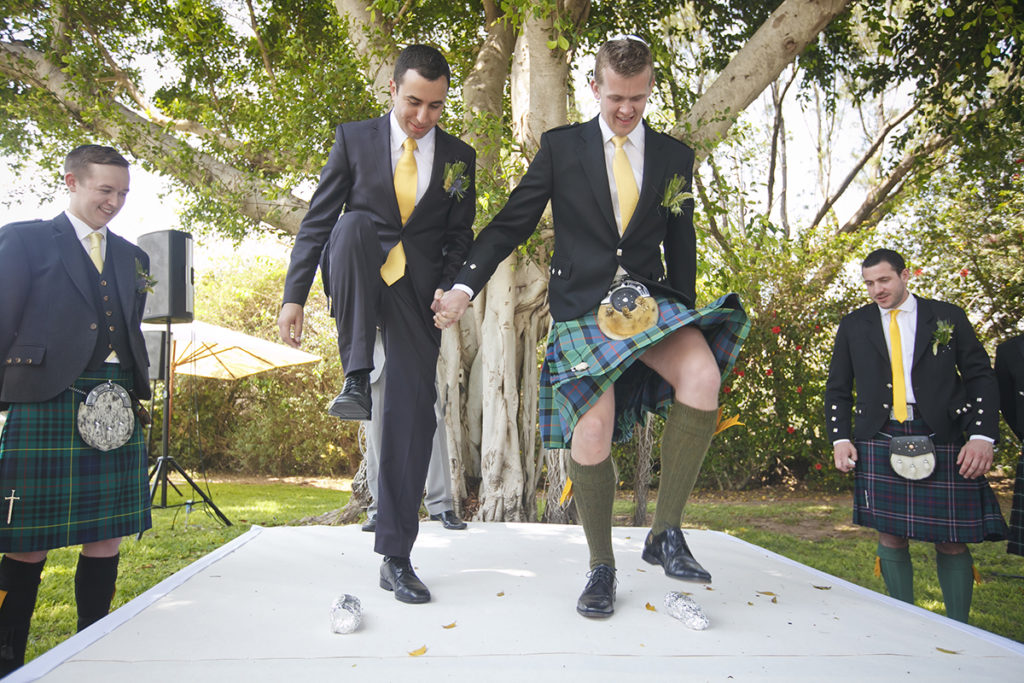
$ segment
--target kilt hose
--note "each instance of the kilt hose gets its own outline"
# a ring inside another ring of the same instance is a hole
[[[671,385],[643,363],[636,362],[646,349],[656,344],[676,330],[689,325],[695,326],[702,331],[724,377],[728,374],[749,331],[750,323],[736,294],[729,294],[700,309],[690,309],[678,302],[662,296],[655,296],[660,313],[656,325],[626,340],[608,339],[597,325],[597,307],[579,319],[554,323],[549,334],[540,383],[540,426],[544,446],[549,449],[568,448],[576,423],[603,393],[614,386],[616,410],[616,422],[613,440],[617,442],[628,441],[643,412],[653,412],[664,417],[673,403],[674,393]]]
[[[1017,464],[1013,498],[1010,519],[1007,552],[1013,554],[1024,556],[1024,447]]]
[[[137,421],[131,439],[121,447],[107,452],[98,451],[85,444],[77,433],[76,420],[78,406],[86,397],[69,390],[45,402],[12,404],[0,441],[0,552],[25,552],[50,549],[126,536],[151,528],[151,517],[146,452],[143,432]],[[109,379],[126,387],[131,387],[131,375],[116,364],[105,364],[101,370],[87,372],[74,382],[74,387],[86,392]]]
[[[995,496],[985,477],[969,480],[959,474],[956,460],[963,443],[935,443],[936,470],[927,478],[915,481],[902,478],[893,471],[889,461],[890,436],[931,435],[931,431],[921,418],[901,423],[891,420],[871,440],[855,440],[858,457],[855,470],[854,523],[896,536],[929,542],[975,543],[988,540],[995,541],[1006,539],[1007,527]]]

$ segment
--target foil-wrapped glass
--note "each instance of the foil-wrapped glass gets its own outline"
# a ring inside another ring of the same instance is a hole
[[[333,633],[345,634],[354,632],[361,625],[361,605],[359,599],[349,594],[345,594],[334,601],[331,608],[331,629]]]
[[[665,595],[665,607],[669,615],[681,621],[689,628],[695,630],[703,630],[709,627],[709,620],[701,607],[690,597],[682,593],[674,591]]]

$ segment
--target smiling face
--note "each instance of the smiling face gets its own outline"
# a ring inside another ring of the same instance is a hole
[[[862,276],[870,297],[876,303],[884,310],[890,310],[897,307],[905,301],[908,295],[907,284],[910,277],[910,271],[905,267],[902,272],[897,272],[893,265],[884,260],[875,265],[862,268]]]
[[[120,166],[105,164],[87,164],[82,171],[66,173],[65,182],[70,192],[69,211],[95,230],[107,225],[119,212],[124,205],[129,188],[129,169]]]
[[[395,115],[400,127],[409,137],[418,140],[428,133],[437,123],[441,115],[448,89],[448,81],[444,76],[432,81],[425,78],[413,69],[409,69],[400,77],[400,82],[390,81],[390,89]]]
[[[628,135],[640,122],[653,87],[653,72],[648,66],[633,76],[622,76],[610,67],[603,67],[599,78],[591,81],[592,90],[599,104],[601,116],[615,135],[622,136]]]

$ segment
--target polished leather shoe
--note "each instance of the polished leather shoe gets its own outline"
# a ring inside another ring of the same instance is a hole
[[[657,535],[648,534],[642,554],[642,558],[649,563],[662,566],[667,576],[681,580],[699,583],[711,583],[711,575],[693,557],[687,545],[683,532],[678,528],[671,528]]]
[[[429,590],[416,575],[408,558],[402,558],[386,556],[380,568],[380,587],[388,591],[393,591],[396,599],[402,602],[413,604],[417,604],[429,602],[431,597]]]
[[[580,615],[590,618],[608,618],[614,613],[615,589],[616,581],[614,568],[608,565],[600,564],[588,573],[588,581],[584,590],[578,600],[576,609]]]
[[[375,532],[377,520],[376,513],[367,517],[367,518],[361,527],[362,532]]]
[[[346,377],[341,391],[328,407],[329,415],[345,420],[371,420],[371,400],[369,375],[368,371]]]
[[[444,528],[448,530],[462,530],[467,528],[467,523],[462,520],[455,514],[453,510],[446,510],[440,513],[430,515],[430,520],[437,521],[441,521]]]

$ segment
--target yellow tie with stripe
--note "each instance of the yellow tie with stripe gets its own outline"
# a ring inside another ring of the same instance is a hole
[[[900,331],[897,321],[898,309],[890,310],[890,320],[889,324],[891,355],[893,398],[893,417],[901,423],[906,421],[908,416],[903,361],[902,347]]]
[[[102,272],[103,268],[102,240],[103,236],[99,231],[93,231],[88,236],[91,242],[89,250],[89,255],[91,260],[98,272]]]
[[[638,200],[638,190],[632,168],[624,150],[623,146],[627,138],[623,136],[613,136],[612,140],[615,146],[615,151],[613,159],[613,174],[617,189],[621,221],[621,228],[620,232],[624,232],[630,221]]]
[[[395,192],[403,225],[407,222],[415,206],[415,202],[418,177],[416,163],[413,153],[417,146],[416,140],[408,137],[403,144],[404,150],[395,167],[394,180]],[[406,259],[403,245],[400,240],[389,252],[385,262],[381,267],[380,272],[385,283],[389,286],[403,277],[405,271]]]

